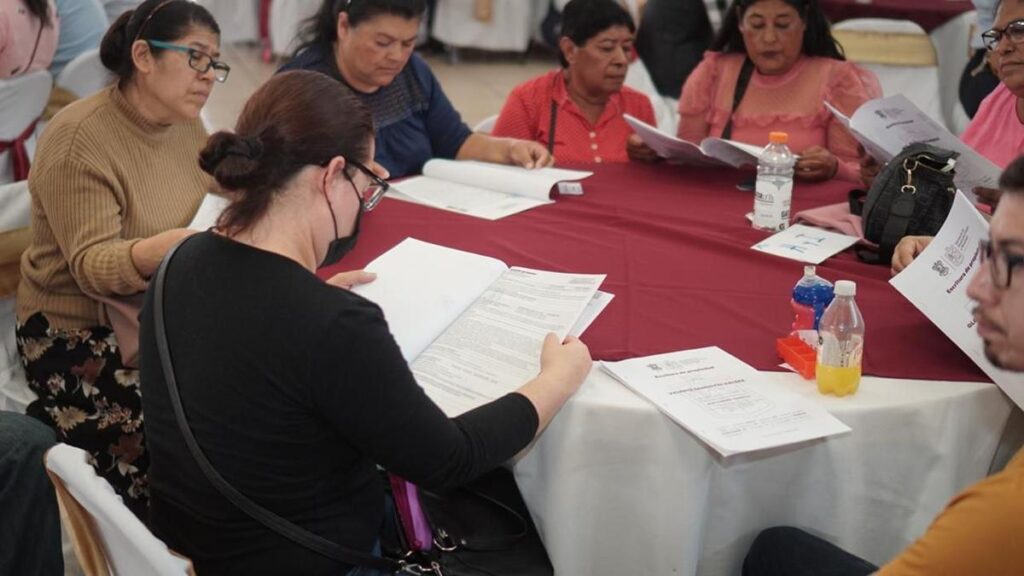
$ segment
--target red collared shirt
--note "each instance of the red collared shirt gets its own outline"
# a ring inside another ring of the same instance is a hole
[[[623,114],[629,114],[651,125],[656,124],[653,108],[647,96],[626,86],[610,97],[599,120],[592,125],[568,95],[562,71],[557,70],[521,84],[511,92],[503,108],[493,131],[494,136],[518,138],[537,141],[547,147],[550,137],[552,102],[556,104],[556,123],[554,141],[554,154],[557,163],[627,162],[626,140],[633,132],[623,118]]]

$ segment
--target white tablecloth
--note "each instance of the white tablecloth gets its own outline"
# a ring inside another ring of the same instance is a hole
[[[740,456],[724,461],[653,407],[596,368],[578,394],[566,406],[543,435],[515,464],[515,475],[559,575],[737,575],[749,545],[761,529],[781,524],[805,528],[875,563],[884,563],[920,535],[953,495],[987,474],[1012,406],[994,385],[865,378],[857,395],[847,398],[821,397],[812,384],[793,374],[764,374],[821,403],[854,431],[850,434],[787,448]]]
[[[528,47],[535,27],[546,13],[548,4],[546,0],[493,0],[493,13],[489,22],[482,22],[474,17],[474,0],[438,0],[435,16],[432,26],[432,35],[438,40],[450,46],[499,51],[525,52]]]

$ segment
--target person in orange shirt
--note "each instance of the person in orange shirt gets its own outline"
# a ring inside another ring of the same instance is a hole
[[[879,568],[797,528],[781,527],[765,530],[755,540],[744,562],[742,576],[809,575],[859,576],[877,572],[878,576],[1005,575],[1024,573],[1024,549],[1021,545],[1024,531],[1024,451],[1020,451],[1003,471],[977,483],[955,497],[919,539],[888,563]],[[1011,163],[999,180],[1003,194],[990,224],[990,237],[979,246],[981,264],[968,288],[968,294],[976,303],[974,317],[989,360],[1003,369],[1024,371],[1024,213],[1024,156]]]
[[[654,126],[656,122],[652,106],[647,96],[623,85],[632,54],[635,26],[628,12],[613,0],[571,0],[564,9],[560,44],[562,69],[550,72],[517,86],[510,94],[496,122],[492,135],[536,141],[548,147],[558,163],[595,163],[628,161],[632,152],[645,153],[644,160],[656,159],[652,151],[633,146],[627,153],[627,141],[634,133],[622,117],[626,113]]]

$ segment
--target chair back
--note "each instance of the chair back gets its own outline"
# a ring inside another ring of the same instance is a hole
[[[99,54],[99,49],[97,48],[81,53],[69,62],[56,78],[55,82],[56,86],[65,89],[80,98],[84,98],[101,90],[107,86],[114,80],[114,76],[102,65]]]
[[[47,71],[42,70],[8,79],[0,80],[0,151],[0,185],[15,181],[15,166],[14,161],[19,154],[26,154],[29,161],[34,153],[36,137],[34,128],[46,105],[53,85],[52,79]]]
[[[871,18],[845,20],[833,26],[833,34],[842,46],[848,59],[875,74],[878,78],[885,96],[903,94],[920,109],[942,125],[946,125],[941,103],[939,82],[938,61],[935,48],[926,32],[917,24],[912,21]]]
[[[969,120],[960,103],[959,88],[961,77],[969,61],[973,51],[971,44],[972,39],[979,36],[983,31],[978,29],[977,12],[972,10],[954,18],[931,32],[930,36],[937,52],[941,93],[942,110],[947,124],[954,133],[959,135],[966,126],[965,120]]]
[[[17,348],[15,336],[16,312],[14,296],[20,277],[20,259],[30,240],[29,224],[31,203],[27,180],[0,186],[0,409],[24,413],[25,409],[37,396],[29,390]]]
[[[629,65],[624,85],[647,95],[652,105],[657,123],[657,127],[662,131],[675,136],[678,124],[678,112],[677,105],[672,105],[672,99],[664,97],[659,93],[648,70],[642,60],[637,58]]]
[[[308,18],[313,16],[322,4],[322,0],[273,0],[270,5],[269,34],[272,52],[278,55],[287,55],[294,51],[298,44],[298,37],[301,25]]]
[[[488,134],[492,133],[496,124],[499,115],[492,115],[482,120],[474,126],[473,131],[477,133]]]
[[[153,535],[147,528],[125,505],[106,480],[98,476],[88,461],[88,454],[82,450],[65,444],[58,444],[48,451],[46,457],[46,469],[56,489],[63,522],[70,533],[79,561],[88,576],[131,576],[143,574],[158,576],[174,576],[195,575],[190,561],[171,552],[164,543]]]

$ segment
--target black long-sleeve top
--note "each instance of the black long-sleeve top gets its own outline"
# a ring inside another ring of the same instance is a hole
[[[164,295],[167,332],[181,398],[193,433],[216,469],[238,490],[266,508],[343,546],[370,552],[382,523],[384,495],[376,464],[426,488],[463,483],[506,460],[527,445],[538,428],[538,416],[529,399],[514,393],[452,420],[445,416],[416,383],[377,305],[353,293],[328,285],[293,261],[207,232],[188,240],[175,254],[168,269]],[[150,458],[151,529],[174,550],[192,559],[199,574],[341,574],[347,568],[291,543],[248,517],[218,493],[194,461],[177,427],[157,352],[150,289],[143,312],[140,335],[140,363],[146,440]]]

